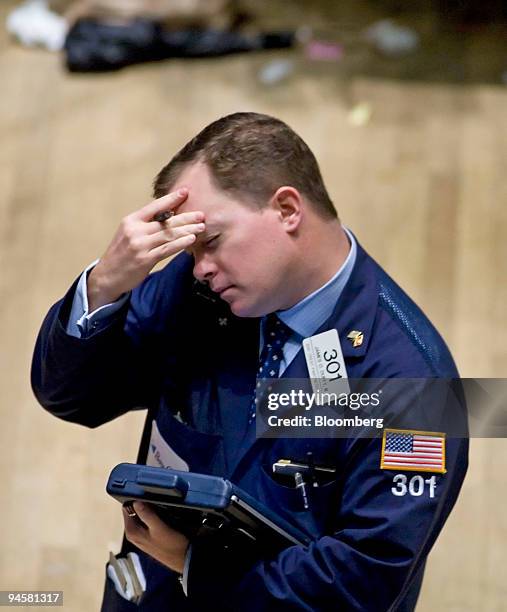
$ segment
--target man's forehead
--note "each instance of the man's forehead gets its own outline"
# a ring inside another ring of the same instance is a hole
[[[208,199],[192,198],[191,192],[189,192],[189,196],[181,205],[174,209],[175,214],[194,212],[198,211],[203,212],[205,216],[205,220],[207,224],[216,224],[222,221],[225,215],[225,211],[223,211],[221,206],[217,203],[214,203]]]
[[[185,186],[188,191],[188,195],[184,202],[174,210],[176,214],[190,212],[201,211],[209,218],[220,215],[223,207],[223,201],[213,193],[195,186],[187,184]]]
[[[223,192],[203,190],[188,184],[184,185],[188,190],[188,197],[181,205],[173,210],[177,214],[201,211],[205,216],[205,220],[206,224],[223,224],[232,220],[242,213],[243,206],[236,201],[229,195]]]
[[[206,164],[199,162],[195,162],[184,169],[170,190],[175,191],[181,188],[186,188],[188,191],[188,197],[175,211],[176,213],[201,211],[205,214],[207,223],[213,220],[218,221],[227,217],[231,214],[238,203],[234,197],[221,189],[213,182],[211,174]]]
[[[182,207],[185,211],[198,210],[198,206],[202,206],[205,201],[212,199],[218,194],[215,186],[212,181],[211,175],[206,165],[200,162],[188,165],[177,178],[171,190],[172,191],[182,188],[188,189],[189,193],[188,197],[183,204]]]

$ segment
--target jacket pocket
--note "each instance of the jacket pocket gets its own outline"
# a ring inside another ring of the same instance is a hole
[[[334,522],[338,513],[338,496],[339,486],[336,480],[317,486],[313,486],[307,481],[303,487],[298,488],[281,484],[275,480],[271,471],[271,466],[262,465],[258,483],[257,498],[272,510],[277,512],[287,520],[300,527],[314,537],[319,537],[327,533],[331,533]],[[305,509],[305,498],[308,505]]]
[[[146,459],[150,458],[150,464],[160,467],[169,467],[207,474],[216,474],[220,475],[224,473],[223,443],[222,436],[218,434],[205,433],[191,427],[183,422],[173,415],[165,404],[161,404],[152,423],[150,443]],[[170,465],[171,461],[175,465]]]

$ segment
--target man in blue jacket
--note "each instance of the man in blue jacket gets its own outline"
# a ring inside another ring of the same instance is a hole
[[[124,509],[126,539],[123,552],[136,551],[147,586],[137,606],[127,600],[108,577],[102,610],[307,610],[414,610],[426,557],[456,500],[467,468],[467,439],[445,436],[446,402],[421,407],[409,393],[397,399],[389,409],[410,423],[424,411],[431,414],[431,426],[386,429],[377,436],[256,438],[256,390],[267,378],[308,379],[316,367],[301,346],[310,337],[315,350],[332,354],[342,375],[354,379],[428,379],[457,377],[456,369],[445,343],[422,312],[360,246],[351,232],[342,226],[323,183],[315,158],[305,143],[282,121],[255,113],[237,113],[215,121],[190,141],[160,172],[154,182],[154,201],[124,218],[105,254],[82,274],[63,299],[52,307],[39,334],[32,367],[32,385],[40,403],[59,418],[95,427],[137,407],[149,409],[137,462],[227,477],[278,514],[311,533],[315,541],[307,548],[292,545],[277,556],[244,565],[239,554],[207,539],[189,539],[165,525],[146,504],[133,505],[145,528]],[[309,456],[321,475],[304,491],[273,473],[273,465],[289,460],[307,466]],[[157,263],[178,254],[163,270],[149,274]]]

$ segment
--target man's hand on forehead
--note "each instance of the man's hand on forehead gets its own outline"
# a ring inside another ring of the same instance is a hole
[[[177,190],[160,197],[152,201],[136,212],[132,213],[132,216],[140,219],[146,222],[153,221],[156,216],[167,213],[173,216],[178,208],[188,199],[189,191],[187,187],[182,187]]]
[[[115,301],[123,294],[133,289],[143,281],[157,263],[186,249],[194,243],[198,235],[205,231],[204,216],[203,211],[178,212],[183,203],[187,200],[189,192],[188,188],[181,188],[153,201],[123,219],[112,241],[104,254],[88,277],[88,295],[90,312],[105,304]]]
[[[188,201],[188,198],[190,190],[186,187],[181,187],[174,193],[179,194],[179,199],[175,201],[171,200],[168,205],[166,200],[167,196],[164,196],[153,202],[160,203],[161,209],[156,212],[151,220],[162,223],[175,216],[185,214],[185,213],[182,209]],[[190,212],[195,213],[197,221],[203,222],[205,219],[204,211],[192,211]]]

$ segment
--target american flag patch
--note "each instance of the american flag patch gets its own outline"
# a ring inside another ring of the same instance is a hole
[[[407,430],[385,429],[383,434],[381,458],[380,465],[381,469],[387,469],[421,471],[427,471],[441,473],[445,473],[445,433]]]

